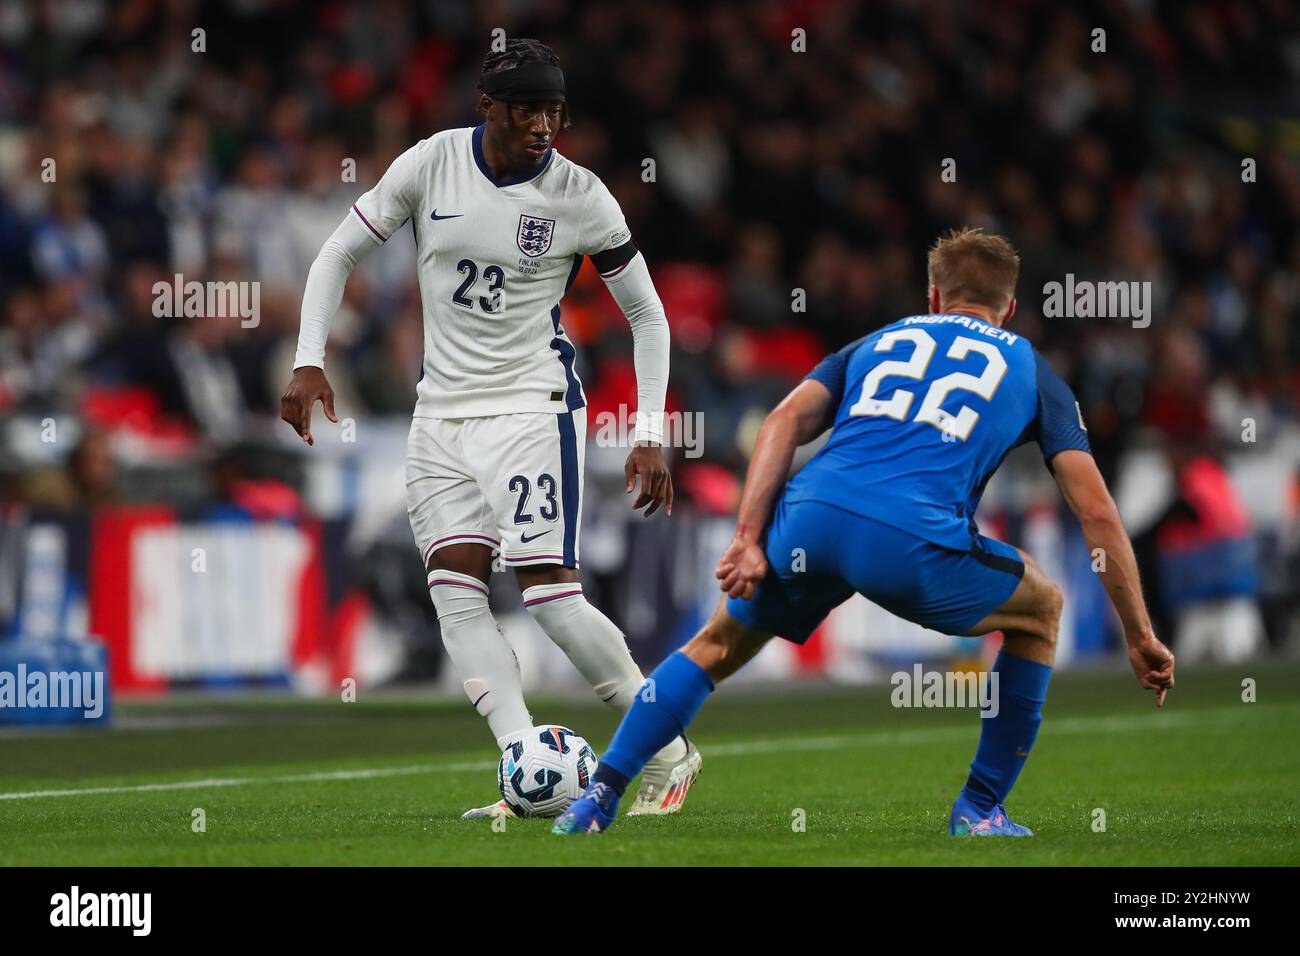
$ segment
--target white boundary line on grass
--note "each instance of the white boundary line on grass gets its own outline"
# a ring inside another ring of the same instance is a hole
[[[4,800],[198,789],[240,786],[257,783],[283,784],[340,781],[433,773],[456,773],[487,770],[496,767],[496,762],[476,761],[441,765],[427,764],[387,768],[312,772],[287,775],[270,776],[217,778],[150,784],[54,790],[28,791],[0,793],[0,800]]]
[[[460,773],[485,772],[496,767],[496,760],[422,764],[386,768],[309,772],[287,775],[215,778],[135,785],[11,792],[0,793],[0,800],[48,798],[203,789],[261,784],[314,783],[415,775],[427,773]],[[973,726],[948,726],[905,730],[884,730],[852,735],[829,735],[816,737],[772,739],[707,746],[705,751],[709,757],[744,756],[754,754],[844,749],[855,746],[885,746],[975,738]],[[1144,715],[1064,718],[1043,723],[1049,734],[1072,734],[1137,730],[1157,730],[1167,727],[1221,722],[1228,713],[1247,714],[1240,706]]]

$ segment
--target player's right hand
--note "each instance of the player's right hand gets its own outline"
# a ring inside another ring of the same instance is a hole
[[[756,542],[737,536],[724,552],[715,573],[721,584],[721,589],[731,597],[750,599],[768,571],[768,565],[763,546]]]
[[[1168,690],[1175,685],[1174,674],[1175,658],[1168,648],[1152,634],[1146,634],[1129,643],[1129,659],[1136,675],[1144,688],[1156,690],[1156,707],[1162,707]]]
[[[331,422],[338,423],[333,406],[334,394],[322,368],[311,366],[304,366],[296,369],[281,399],[281,417],[292,426],[308,445],[315,444],[311,432],[311,418],[314,405],[317,400],[321,401],[326,416]]]

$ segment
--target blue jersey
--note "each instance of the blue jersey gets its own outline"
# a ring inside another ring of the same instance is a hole
[[[821,501],[908,532],[936,544],[964,551],[971,548],[977,530],[973,516],[986,484],[1011,449],[1030,440],[1038,441],[1046,461],[1065,449],[1090,450],[1079,407],[1070,389],[1025,338],[968,315],[947,314],[910,316],[866,336],[825,359],[808,375],[831,390],[836,411],[830,436],[823,448],[786,486],[785,499]]]

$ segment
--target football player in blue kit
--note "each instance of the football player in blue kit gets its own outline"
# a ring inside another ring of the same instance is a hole
[[[1063,594],[1024,551],[980,534],[973,518],[985,485],[1012,448],[1033,440],[1082,526],[1088,547],[1106,555],[1100,577],[1124,627],[1130,662],[1143,687],[1155,691],[1157,707],[1174,684],[1174,657],[1154,634],[1143,598],[1133,551],[1115,505],[1093,460],[1079,407],[1070,389],[1026,339],[1004,327],[1014,314],[1019,258],[1007,239],[967,228],[942,237],[929,252],[929,314],[904,317],[825,358],[765,420],[750,465],[735,534],[716,571],[726,596],[700,633],[660,665],[621,723],[587,791],[554,825],[556,834],[600,833],[613,822],[623,789],[655,752],[686,729],[716,684],[752,659],[773,635],[803,643],[832,609],[856,592],[901,617],[946,634],[979,635],[1000,629],[1005,637],[995,663],[999,697],[996,715],[981,720],[981,735],[968,778],[950,812],[949,833],[959,836],[1030,836],[1032,831],[1009,820],[1005,803],[1037,736],[1053,662]],[[795,449],[829,429],[829,439],[807,465],[786,484]]]

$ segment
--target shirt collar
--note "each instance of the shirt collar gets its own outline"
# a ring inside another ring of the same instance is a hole
[[[485,128],[484,123],[474,128],[472,135],[472,151],[474,160],[481,173],[497,188],[516,185],[529,181],[539,175],[548,168],[554,151],[553,147],[548,147],[543,159],[539,162],[534,170],[521,177],[513,177],[497,178],[493,173],[484,158],[482,144]]]

